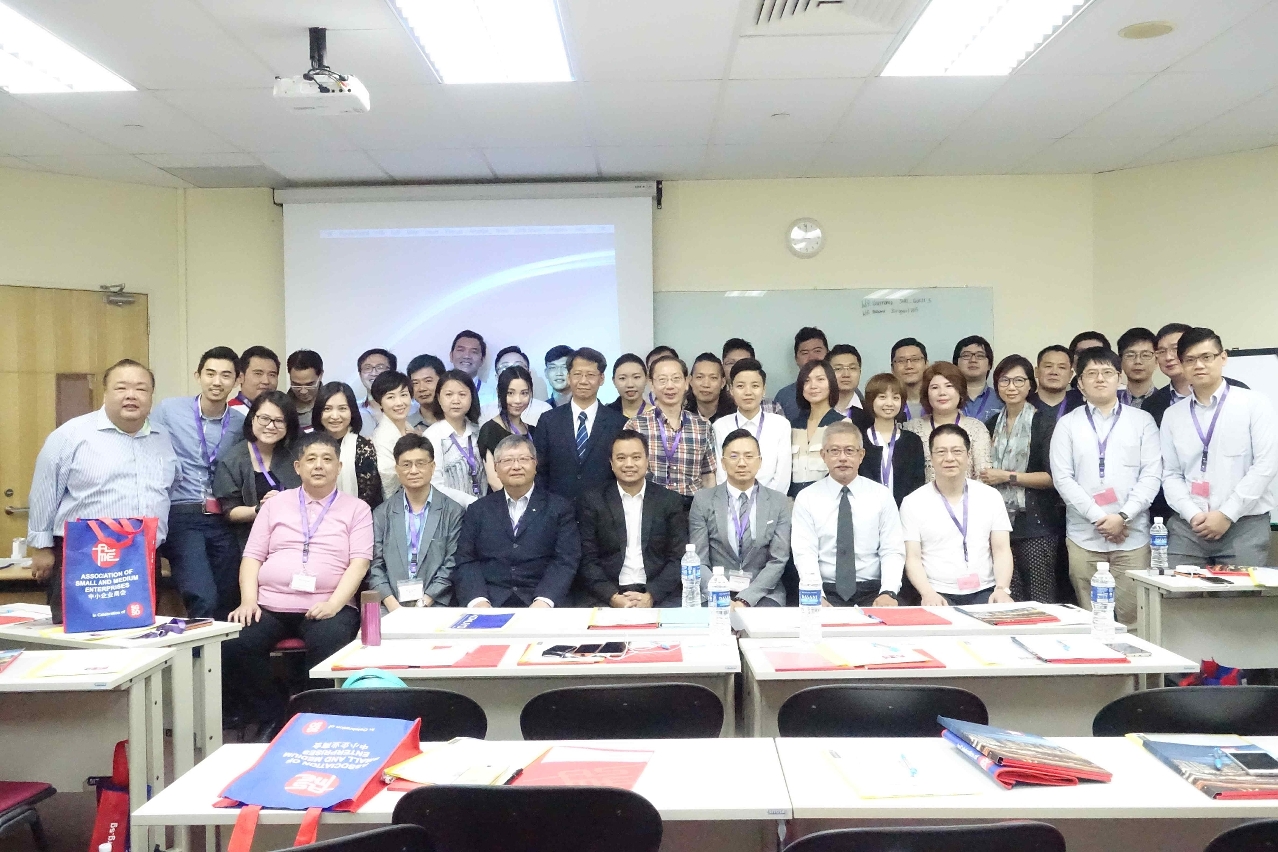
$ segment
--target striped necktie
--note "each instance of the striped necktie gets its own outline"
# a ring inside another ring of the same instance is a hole
[[[584,457],[585,449],[588,437],[586,429],[587,414],[584,412],[579,413],[575,439],[578,458],[580,460]]]

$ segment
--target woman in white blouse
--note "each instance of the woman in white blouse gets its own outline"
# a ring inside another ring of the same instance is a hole
[[[401,486],[396,473],[394,447],[399,438],[413,430],[408,421],[413,400],[410,379],[404,374],[393,370],[381,373],[374,381],[370,390],[371,397],[381,409],[383,415],[371,435],[371,440],[376,451],[378,471],[382,484],[383,494],[388,497]]]
[[[474,385],[469,376],[461,371],[451,370],[441,376],[436,392],[436,400],[445,418],[426,428],[425,435],[433,444],[435,456],[435,471],[432,484],[465,507],[488,492],[489,484],[478,446],[480,407]]]
[[[979,420],[962,414],[960,409],[966,398],[966,380],[955,364],[939,361],[931,365],[925,370],[922,380],[921,403],[924,411],[923,416],[907,421],[902,428],[918,435],[926,449],[932,431],[941,424],[956,424],[967,433],[971,442],[968,478],[977,479],[981,472],[991,467],[991,443],[988,428]],[[929,453],[925,455],[925,482],[932,482],[935,477]]]

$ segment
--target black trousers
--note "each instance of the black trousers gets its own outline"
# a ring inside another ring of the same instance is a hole
[[[858,581],[856,585],[856,591],[851,599],[845,599],[838,594],[834,583],[823,583],[823,589],[826,600],[833,606],[870,606],[878,596],[881,586],[880,581],[876,579],[867,581]]]
[[[305,613],[275,612],[264,609],[258,622],[245,626],[237,637],[223,645],[223,682],[227,708],[241,710],[249,720],[261,723],[275,722],[286,710],[286,700],[273,679],[270,660],[270,652],[278,642],[287,638],[301,638],[306,644],[306,666],[308,671],[355,639],[360,627],[360,615],[355,607],[347,606],[330,618],[321,620],[306,620]],[[331,686],[330,680],[311,680],[310,688],[323,688]]]

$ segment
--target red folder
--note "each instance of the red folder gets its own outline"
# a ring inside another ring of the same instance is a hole
[[[881,620],[886,626],[942,625],[949,625],[953,623],[944,617],[924,607],[871,607],[862,609],[865,613]]]
[[[458,661],[452,668],[494,668],[498,666],[509,649],[510,645],[480,645],[469,652]]]
[[[813,648],[778,648],[762,650],[775,672],[805,671],[825,671],[852,670],[852,666],[842,665],[828,658]],[[864,670],[913,669],[924,669],[945,668],[944,664],[926,651],[912,647],[911,650],[927,658],[927,662],[886,663],[855,667]]]
[[[648,764],[648,759],[623,761],[594,760],[586,761],[560,761],[546,762],[547,757],[555,755],[554,747],[534,761],[516,778],[511,782],[511,786],[583,786],[608,787],[632,790]],[[646,752],[647,757],[651,757],[651,752]],[[636,752],[624,752],[631,755]]]

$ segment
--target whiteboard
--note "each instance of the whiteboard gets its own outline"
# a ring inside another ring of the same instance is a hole
[[[926,344],[930,361],[950,360],[956,341],[976,333],[993,342],[993,288],[959,288],[887,289],[839,289],[707,292],[669,291],[654,293],[654,326],[656,343],[673,346],[689,365],[698,354],[708,351],[720,356],[725,339],[740,337],[752,342],[768,376],[769,395],[795,380],[798,371],[794,363],[794,333],[804,326],[815,326],[825,332],[831,346],[847,342],[857,347],[863,358],[862,386],[873,374],[890,371],[890,346],[903,337],[914,337]]]
[[[1240,349],[1230,350],[1223,373],[1228,377],[1244,383],[1251,389],[1266,396],[1277,413],[1278,411],[1278,348]],[[1278,480],[1274,481],[1273,491],[1275,498],[1275,507],[1271,512],[1271,525],[1278,524]]]

